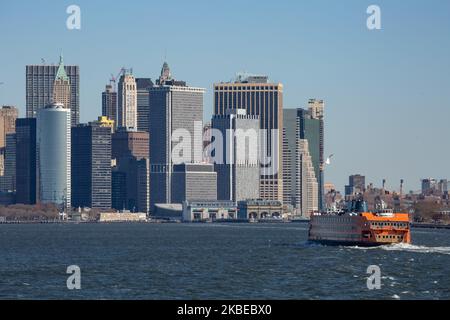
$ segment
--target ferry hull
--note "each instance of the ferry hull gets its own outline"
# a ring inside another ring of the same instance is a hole
[[[338,246],[359,247],[380,247],[378,246],[386,245],[386,243],[372,243],[357,241],[346,241],[326,240],[309,240],[309,242],[326,246]]]
[[[326,245],[352,246],[373,247],[392,244],[407,243],[411,242],[410,232],[409,215],[400,213],[393,214],[389,217],[381,216],[371,213],[362,213],[355,215],[316,215],[311,217],[309,228],[309,241]]]

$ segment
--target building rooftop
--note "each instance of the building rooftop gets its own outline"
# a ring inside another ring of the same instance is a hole
[[[264,75],[259,75],[243,73],[238,73],[236,77],[235,83],[268,83],[268,76]]]
[[[68,77],[66,72],[65,69],[63,59],[63,57],[61,53],[57,72],[56,75],[55,80],[60,80],[69,81],[69,77]]]

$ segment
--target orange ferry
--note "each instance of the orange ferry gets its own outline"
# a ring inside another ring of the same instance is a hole
[[[347,212],[328,214],[315,214],[311,216],[309,228],[309,240],[316,243],[335,245],[364,246],[377,246],[391,244],[405,243],[410,244],[411,240],[409,214],[405,213],[394,213],[393,210],[383,209],[372,213],[367,210],[367,202],[360,200],[353,200],[351,203]]]

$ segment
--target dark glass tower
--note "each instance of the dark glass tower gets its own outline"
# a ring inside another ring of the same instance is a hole
[[[153,87],[153,83],[150,78],[136,78],[137,92],[137,130],[142,131],[149,132],[149,88]]]
[[[101,126],[94,122],[88,125],[82,125],[72,128],[72,161],[71,165],[72,169],[72,205],[75,207],[85,207],[103,209],[111,209],[111,128]]]
[[[114,122],[114,126],[116,129],[117,125],[117,92],[115,92],[113,86],[111,85],[106,85],[105,90],[102,94],[102,115],[107,117],[109,120],[113,120]]]
[[[37,204],[38,198],[37,151],[36,136],[36,119],[32,118],[25,119],[17,119],[16,122],[16,203],[32,205]]]

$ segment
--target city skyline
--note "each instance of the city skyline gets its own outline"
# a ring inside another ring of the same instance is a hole
[[[132,1],[0,0],[0,182],[1,300],[132,300],[157,301],[156,309],[146,308],[159,314],[158,301],[165,301],[162,312],[176,318],[277,318],[301,301],[450,300],[448,268],[450,261],[450,150],[448,146],[450,110],[450,1],[324,0]]]
[[[365,27],[367,2],[350,2],[343,8],[332,2],[320,1],[316,4],[285,2],[279,5],[264,3],[252,11],[253,2],[241,4],[242,14],[226,7],[221,7],[220,13],[205,15],[202,23],[218,27],[218,37],[213,37],[216,28],[204,28],[201,23],[192,23],[192,16],[201,16],[211,5],[202,1],[193,4],[173,3],[165,10],[161,4],[144,5],[148,10],[126,8],[126,20],[133,17],[136,34],[128,33],[123,47],[105,43],[108,49],[95,52],[91,48],[108,29],[118,37],[126,35],[120,29],[118,15],[124,8],[122,4],[109,3],[110,12],[104,17],[96,15],[103,4],[78,1],[82,11],[82,29],[71,31],[65,28],[65,3],[56,5],[46,2],[40,4],[14,3],[2,4],[0,24],[3,30],[14,27],[15,33],[1,35],[10,46],[0,52],[2,67],[0,94],[0,104],[19,106],[20,117],[25,117],[24,67],[30,64],[39,64],[41,58],[57,63],[59,51],[63,51],[66,64],[80,66],[80,113],[83,124],[96,119],[101,113],[101,93],[111,74],[115,74],[122,66],[133,67],[135,77],[149,77],[155,81],[165,54],[176,78],[185,79],[193,86],[206,88],[204,103],[204,120],[211,118],[213,102],[213,83],[231,80],[236,72],[243,70],[259,74],[266,74],[275,82],[284,84],[284,108],[306,107],[309,98],[323,99],[327,103],[325,156],[334,152],[332,164],[325,170],[325,182],[332,182],[342,191],[348,175],[358,173],[366,175],[368,181],[381,185],[381,180],[386,177],[388,187],[398,189],[401,179],[405,179],[405,190],[420,190],[420,178],[432,177],[447,177],[445,160],[450,152],[441,146],[447,130],[445,126],[449,113],[450,96],[445,89],[449,82],[450,66],[447,57],[450,53],[450,43],[444,35],[450,24],[448,3],[436,3],[432,10],[422,1],[413,1],[405,5],[377,1],[382,10],[383,28],[379,31],[370,31]],[[225,38],[224,27],[229,27],[235,35],[244,22],[258,22],[261,33],[252,29],[235,36],[235,44],[243,49],[236,52],[220,42]],[[158,34],[158,26],[168,15],[175,23]],[[187,47],[188,40],[199,46],[195,53],[181,48]],[[177,34],[177,28],[187,21],[187,33]],[[148,45],[137,39],[143,34],[148,34]],[[187,35],[196,32],[201,36],[188,39]],[[128,50],[133,44],[139,44],[139,50]],[[27,46],[27,50],[21,50],[25,43],[40,44]],[[38,11],[32,9],[36,6],[47,9]],[[273,47],[265,46],[269,38]],[[268,21],[270,11],[275,18]],[[230,18],[236,25],[227,25]],[[164,11],[170,11],[166,16],[160,17]],[[24,52],[19,58],[14,52]],[[150,32],[139,32],[147,27]],[[353,150],[358,150],[358,155],[351,154]],[[250,36],[252,46],[246,43]]]

